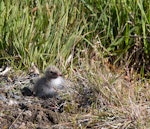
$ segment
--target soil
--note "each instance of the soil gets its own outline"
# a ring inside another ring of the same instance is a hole
[[[0,129],[52,129],[50,128],[55,129],[59,128],[64,129],[72,129],[74,124],[70,119],[73,114],[77,115],[75,114],[79,113],[80,115],[79,107],[81,110],[84,108],[88,109],[88,105],[90,105],[93,100],[89,100],[89,96],[93,96],[91,92],[92,91],[86,89],[82,89],[82,94],[76,96],[76,100],[72,100],[70,99],[66,96],[67,99],[64,99],[64,97],[50,98],[38,98],[32,94],[33,83],[34,81],[33,80],[37,78],[38,75],[32,74],[26,74],[21,72],[19,73],[12,73],[8,75],[2,76],[0,76]],[[74,120],[74,117],[71,118]],[[67,102],[67,107],[66,105]]]
[[[33,86],[34,85],[30,82],[34,77],[35,76],[22,74],[23,75],[16,76],[16,77],[8,75],[0,77],[0,128],[3,129],[8,129],[6,128],[13,129],[42,129],[57,128],[58,124],[62,123],[61,121],[63,119],[63,124],[65,120],[68,121],[67,113],[64,112],[63,106],[65,102],[66,101],[57,98],[41,99],[36,97],[32,95],[32,91],[31,90]],[[63,128],[67,128],[63,125],[62,129]]]

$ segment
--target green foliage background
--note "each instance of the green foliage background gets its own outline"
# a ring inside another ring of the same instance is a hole
[[[102,57],[108,58],[112,64],[120,64],[120,62],[128,63],[128,65],[135,68],[143,73],[149,68],[150,60],[150,1],[136,0],[128,1],[130,0],[93,0],[44,0],[24,0],[20,1],[14,0],[1,0],[0,3],[0,64],[2,65],[6,63],[6,62],[18,68],[26,68],[30,67],[32,62],[43,69],[46,65],[51,63],[54,64],[64,64],[71,54],[73,56],[72,63],[78,66],[78,59],[85,56],[90,60],[91,58],[91,53],[94,48],[97,48],[96,54]],[[88,50],[86,55],[81,54],[85,49]]]

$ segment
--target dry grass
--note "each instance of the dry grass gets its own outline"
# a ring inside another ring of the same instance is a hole
[[[73,72],[73,76],[77,79],[75,85],[76,83],[76,89],[78,92],[78,97],[73,97],[74,104],[79,106],[73,108],[70,112],[74,112],[70,117],[71,125],[73,124],[74,127],[79,128],[79,127],[86,128],[90,127],[91,128],[117,128],[115,129],[122,128],[150,128],[149,119],[150,114],[149,105],[149,99],[150,101],[149,92],[149,81],[145,79],[135,76],[137,74],[130,74],[130,77],[128,77],[123,69],[122,72],[118,73],[113,72],[113,73],[98,65],[90,65],[87,69],[78,68]]]
[[[93,59],[92,63],[87,60],[83,55],[78,58],[80,65],[78,66],[69,65],[62,67],[65,71],[66,76],[71,82],[72,90],[66,94],[61,97],[65,100],[64,105],[64,109],[62,113],[56,112],[46,109],[41,106],[36,110],[46,113],[50,111],[54,113],[54,119],[56,116],[59,122],[52,125],[52,127],[59,128],[109,128],[113,129],[124,128],[146,128],[144,129],[150,128],[150,123],[149,125],[150,117],[149,103],[150,99],[149,93],[150,94],[149,86],[150,83],[148,79],[141,78],[140,76],[134,72],[128,71],[125,69],[121,68],[110,70],[108,67],[110,66],[106,63],[103,64],[100,60],[95,60],[98,58]],[[28,77],[26,77],[18,83],[13,84],[9,88],[20,93],[16,90],[20,87],[23,87],[23,85],[27,86],[30,80],[26,81]],[[22,121],[24,121],[24,117],[22,117],[22,110],[19,110],[21,114],[21,118],[16,118],[12,124],[12,126]],[[38,108],[35,106],[40,104],[37,98],[28,98],[31,103],[34,103],[35,108]],[[33,105],[31,104],[28,108],[33,110],[28,110],[31,114],[31,116],[34,115],[34,110]],[[24,75],[21,71],[16,77],[20,80]],[[7,105],[7,111],[12,112],[9,107]],[[48,127],[51,125],[47,122]],[[3,108],[3,114],[5,111]],[[49,99],[47,102],[49,103]],[[33,122],[33,126],[35,126]],[[57,101],[56,106],[57,108]],[[8,116],[11,117],[11,115]]]

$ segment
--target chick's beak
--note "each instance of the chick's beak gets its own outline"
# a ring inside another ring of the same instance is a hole
[[[59,75],[58,73],[58,76],[62,76],[61,72]]]

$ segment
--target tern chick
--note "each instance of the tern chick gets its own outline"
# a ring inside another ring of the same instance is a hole
[[[65,88],[65,80],[64,80],[60,71],[57,67],[53,66],[49,66],[46,70],[44,76],[38,79],[34,86],[33,91],[34,94],[36,94],[34,95],[39,97],[42,98],[49,98],[54,97],[58,95],[59,91],[63,91]]]

